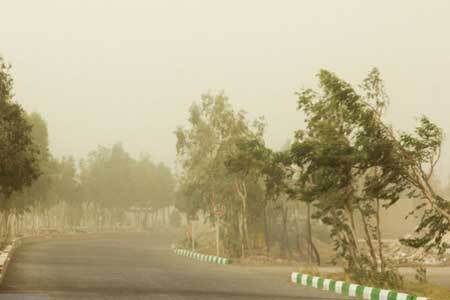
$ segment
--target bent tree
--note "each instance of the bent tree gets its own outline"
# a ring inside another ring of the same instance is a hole
[[[315,216],[332,227],[332,234],[338,254],[347,261],[349,269],[360,270],[369,269],[385,271],[386,263],[382,253],[380,222],[380,206],[388,207],[398,201],[405,193],[422,201],[423,212],[416,208],[415,213],[423,213],[417,232],[420,237],[403,241],[413,246],[437,247],[440,251],[448,246],[442,242],[442,236],[449,231],[449,220],[450,208],[449,203],[436,193],[430,183],[434,168],[439,159],[443,137],[442,130],[425,117],[422,117],[414,133],[410,134],[404,133],[399,134],[383,120],[383,114],[389,102],[378,69],[373,69],[361,85],[355,88],[329,71],[323,70],[318,74],[320,90],[305,89],[298,93],[298,106],[306,115],[306,129],[298,131],[291,152],[292,160],[299,168],[297,184],[303,198],[315,204],[317,211]],[[358,242],[356,223],[357,216],[362,222],[364,239],[369,252],[367,257]]]

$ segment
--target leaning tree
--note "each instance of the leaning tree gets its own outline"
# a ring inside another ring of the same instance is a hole
[[[347,260],[352,268],[364,269],[367,264],[371,269],[384,271],[385,263],[382,252],[380,224],[380,205],[388,207],[398,201],[404,194],[422,200],[422,204],[414,210],[422,217],[417,230],[418,238],[402,241],[412,246],[436,247],[441,251],[448,246],[441,241],[443,236],[449,229],[450,203],[436,193],[430,182],[436,164],[439,159],[443,137],[442,130],[425,117],[422,117],[414,133],[398,133],[382,119],[388,100],[378,69],[373,69],[359,87],[355,88],[329,71],[323,70],[318,74],[320,90],[305,89],[299,93],[299,107],[306,115],[306,129],[298,131],[291,153],[293,162],[299,167],[298,184],[303,198],[315,203],[318,210],[316,216],[332,227],[332,232],[339,254]],[[355,222],[356,214],[362,221],[363,233],[369,252],[369,257],[360,249]],[[377,240],[377,247],[373,239]]]

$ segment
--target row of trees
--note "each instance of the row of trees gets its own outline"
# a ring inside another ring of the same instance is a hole
[[[3,240],[9,239],[13,234],[36,233],[44,229],[59,228],[88,227],[99,230],[127,225],[146,227],[161,209],[171,206],[174,200],[175,180],[169,168],[162,164],[155,164],[148,155],[143,155],[138,159],[132,158],[123,148],[121,144],[116,144],[111,147],[99,147],[78,163],[71,157],[56,158],[50,153],[47,126],[45,120],[37,113],[27,114],[13,98],[13,80],[10,74],[10,67],[0,57],[0,232]]]
[[[286,224],[288,215],[298,218],[299,208],[295,203],[302,203],[300,214],[304,216],[308,259],[320,261],[311,234],[311,219],[318,221],[329,229],[338,259],[345,261],[347,270],[356,276],[384,278],[397,276],[388,267],[388,262],[383,254],[380,214],[398,201],[410,201],[418,205],[411,213],[420,219],[414,238],[401,240],[407,245],[442,251],[450,247],[441,240],[450,229],[450,202],[436,192],[431,183],[436,165],[440,157],[443,135],[442,130],[427,118],[421,117],[414,133],[398,133],[382,118],[389,102],[378,69],[373,69],[359,86],[354,87],[331,72],[323,70],[318,74],[319,86],[318,90],[304,89],[298,93],[298,108],[305,116],[305,127],[296,132],[292,142],[281,151],[274,151],[266,147],[263,136],[265,123],[260,119],[250,123],[243,112],[234,111],[225,95],[204,95],[199,103],[194,103],[189,112],[189,126],[176,130],[178,160],[182,170],[176,205],[192,219],[199,213],[205,214],[214,224],[223,226],[221,244],[230,255],[245,256],[247,252],[258,248],[264,239],[266,249],[270,251],[270,224],[274,224],[270,216],[276,209],[281,226],[280,241],[281,249],[286,247]]]
[[[87,159],[80,162],[80,192],[84,201],[83,205],[84,209],[91,212],[98,228],[104,227],[106,221],[110,224],[122,224],[125,220],[126,213],[133,213],[134,218],[140,218],[142,227],[148,227],[149,215],[155,217],[154,213],[159,210],[167,208],[173,205],[175,184],[174,178],[169,168],[162,164],[154,164],[148,155],[143,155],[137,160],[133,159],[123,148],[121,144],[115,144],[112,148],[101,147],[89,154]],[[168,218],[167,213],[162,213],[163,218]],[[128,221],[137,221],[131,219]],[[75,211],[74,207],[71,211]]]
[[[286,169],[282,163],[287,158],[285,153],[276,153],[265,147],[263,137],[265,125],[263,118],[251,122],[247,120],[244,112],[233,110],[227,97],[223,94],[216,95],[203,95],[200,103],[194,103],[190,109],[189,124],[187,128],[176,129],[178,161],[182,169],[176,200],[176,207],[186,213],[189,220],[195,220],[200,212],[215,225],[217,233],[221,233],[221,237],[217,242],[217,253],[223,247],[228,254],[235,256],[245,256],[248,250],[263,247],[270,252],[271,242],[271,226],[276,220],[275,212],[281,212],[282,221],[281,238],[281,247],[286,251],[287,232],[288,202]]]

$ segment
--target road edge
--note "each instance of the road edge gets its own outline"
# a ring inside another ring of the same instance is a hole
[[[302,285],[327,291],[332,292],[346,296],[361,298],[367,300],[430,300],[428,297],[420,297],[385,289],[375,288],[362,285],[329,279],[296,272],[291,272],[291,281]]]
[[[174,249],[173,249],[175,254],[181,256],[183,256],[195,259],[200,261],[205,262],[223,265],[227,265],[232,263],[231,259],[217,256],[209,255],[204,254],[189,250],[186,249],[176,248]]]

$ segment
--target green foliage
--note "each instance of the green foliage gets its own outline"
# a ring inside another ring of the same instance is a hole
[[[370,269],[370,265],[365,268],[356,268],[346,269],[345,271],[350,274],[350,278],[352,282],[356,282],[363,285],[372,286],[396,290],[402,289],[404,285],[404,280],[403,278],[396,269],[389,269],[382,271],[378,272],[374,272]]]
[[[36,158],[36,163],[40,170],[40,175],[37,179],[33,181],[31,185],[26,187],[20,192],[14,194],[14,207],[17,212],[23,212],[29,210],[30,208],[39,206],[42,210],[51,207],[54,203],[54,198],[52,194],[52,184],[57,175],[58,169],[58,162],[52,158],[49,152],[48,133],[47,125],[45,121],[38,113],[34,112],[27,116],[27,119],[32,127],[31,133],[32,141],[38,150],[38,154]]]
[[[291,148],[291,159],[298,169],[294,174],[296,181],[296,191],[303,201],[314,203],[316,211],[313,217],[321,219],[323,223],[331,227],[331,234],[338,256],[347,260],[349,271],[365,270],[368,265],[372,270],[377,268],[377,258],[373,250],[371,257],[367,257],[358,244],[355,225],[356,213],[360,213],[366,225],[367,231],[366,239],[372,250],[371,237],[373,229],[369,227],[375,211],[373,207],[374,199],[383,199],[392,203],[397,201],[400,189],[392,189],[390,183],[394,180],[401,184],[400,175],[379,162],[390,162],[394,158],[389,148],[384,146],[378,130],[374,124],[375,112],[364,107],[363,102],[372,100],[380,111],[384,108],[385,102],[378,94],[384,94],[376,71],[372,71],[362,85],[368,98],[364,100],[350,85],[328,71],[321,71],[319,77],[321,92],[308,89],[299,93],[299,108],[305,112],[307,125],[306,130],[299,130],[296,134],[296,139]],[[375,137],[368,140],[369,132]]]
[[[248,122],[243,112],[235,112],[225,95],[221,93],[217,95],[203,95],[201,101],[193,104],[189,112],[189,126],[185,128],[178,128],[176,132],[177,142],[176,146],[178,160],[182,170],[176,206],[191,218],[199,211],[210,216],[210,221],[223,223],[225,227],[224,246],[233,255],[242,255],[248,246],[252,235],[255,238],[262,224],[261,219],[266,202],[263,172],[267,169],[267,163],[271,153],[264,145],[263,135],[265,124],[263,119],[256,120],[252,123]]]
[[[202,96],[200,103],[194,103],[189,110],[189,128],[178,128],[176,132],[177,142],[177,155],[179,164],[182,168],[182,173],[177,201],[177,207],[190,210],[184,211],[194,215],[199,210],[212,214],[216,208],[225,206],[233,200],[225,195],[233,190],[233,181],[228,178],[225,162],[230,152],[234,151],[235,143],[248,129],[242,112],[234,112],[225,94],[211,95],[207,94]]]
[[[306,128],[296,133],[296,139],[291,148],[291,162],[297,167],[291,175],[296,181],[294,192],[304,201],[313,203],[316,210],[314,216],[330,227],[338,258],[343,258],[347,263],[346,271],[361,282],[394,288],[402,287],[402,279],[395,270],[389,269],[383,255],[379,225],[380,203],[387,208],[400,199],[400,195],[407,195],[426,201],[413,212],[421,215],[421,221],[415,232],[419,235],[414,238],[401,240],[406,244],[415,247],[435,248],[442,252],[449,247],[441,240],[449,230],[449,202],[435,193],[430,183],[434,168],[440,157],[443,134],[441,129],[425,117],[421,118],[414,134],[403,133],[399,137],[381,118],[389,102],[378,70],[373,69],[363,81],[358,90],[332,73],[324,70],[318,74],[320,91],[306,89],[298,93],[299,98],[298,102],[299,108],[306,114]],[[361,220],[366,248],[359,244],[355,225],[357,220]]]
[[[0,193],[1,205],[3,209],[8,209],[11,205],[9,199],[13,192],[21,191],[23,187],[29,185],[39,176],[38,151],[37,146],[33,143],[32,130],[32,126],[28,121],[24,112],[20,106],[13,101],[13,80],[8,72],[10,68],[0,56]]]
[[[276,152],[267,147],[264,138],[265,121],[260,118],[251,123],[244,112],[235,110],[224,93],[202,95],[201,100],[189,107],[188,126],[175,130],[177,156],[180,172],[177,185],[169,167],[155,163],[146,154],[136,160],[128,154],[120,143],[107,147],[100,146],[77,165],[73,157],[53,158],[49,151],[47,125],[38,113],[26,114],[13,99],[13,84],[8,65],[0,58],[0,209],[7,217],[11,214],[18,216],[31,212],[44,215],[57,206],[70,226],[80,226],[91,215],[100,223],[117,224],[123,222],[126,212],[142,212],[145,224],[148,213],[173,204],[192,221],[200,211],[212,223],[218,224],[218,233],[223,235],[223,244],[230,255],[242,255],[260,242],[262,228],[269,253],[269,224],[281,221],[282,235],[280,249],[288,244],[288,201],[299,200],[307,203],[308,223],[312,207],[312,216],[328,226],[338,258],[346,260],[346,268],[353,276],[372,283],[387,282],[389,286],[401,286],[401,279],[383,256],[380,226],[380,207],[388,208],[406,195],[421,202],[411,214],[419,215],[420,220],[415,237],[401,240],[404,244],[443,252],[450,247],[442,241],[450,229],[450,202],[433,189],[431,182],[434,169],[440,158],[443,135],[442,130],[425,116],[421,117],[414,132],[397,134],[382,118],[389,102],[380,73],[377,69],[371,70],[361,84],[355,87],[329,71],[321,70],[318,75],[319,86],[318,90],[304,89],[298,93],[298,107],[305,115],[305,127],[296,132],[294,142],[284,151]],[[181,223],[178,212],[170,215],[170,222],[175,225]],[[282,212],[277,216],[267,217],[267,207]],[[364,246],[357,235],[357,226],[363,229]]]
[[[112,213],[119,221],[126,210],[132,208],[150,208],[154,210],[172,205],[174,201],[174,188],[175,182],[170,169],[163,164],[155,165],[148,156],[144,155],[138,160],[133,159],[124,149],[121,144],[115,144],[111,148],[101,147],[90,153],[87,160],[82,161],[80,179],[86,201],[92,204],[99,209],[106,210]]]
[[[434,168],[440,156],[440,149],[442,142],[442,130],[425,117],[421,118],[414,135],[404,134],[397,138],[391,127],[385,124],[381,117],[389,102],[378,70],[373,69],[363,81],[358,90],[329,71],[323,70],[318,74],[320,91],[306,89],[298,93],[298,106],[306,115],[306,129],[300,130],[296,133],[296,139],[291,148],[291,162],[295,164],[296,168],[292,175],[296,182],[294,192],[298,194],[303,201],[314,203],[316,210],[314,217],[318,218],[331,227],[331,233],[338,255],[347,261],[349,270],[358,276],[363,276],[367,269],[376,270],[380,258],[382,276],[396,281],[395,276],[386,273],[381,250],[377,255],[374,240],[378,240],[378,248],[381,248],[381,238],[379,234],[379,202],[388,207],[399,200],[402,193],[407,193],[426,200],[431,204],[422,216],[422,221],[416,231],[426,233],[420,238],[404,242],[417,247],[426,245],[443,249],[442,237],[449,229],[447,216],[448,202],[435,194],[429,183]],[[355,232],[357,216],[361,219],[365,234],[364,238],[369,249],[369,256],[358,243]]]
[[[443,253],[450,248],[449,244],[443,242],[443,238],[450,230],[450,217],[444,213],[450,211],[450,201],[446,200],[434,191],[431,182],[434,169],[441,155],[441,148],[443,137],[443,133],[441,129],[430,121],[427,117],[423,116],[419,121],[419,124],[416,128],[414,134],[407,134],[405,133],[401,135],[401,142],[405,150],[406,155],[415,161],[418,166],[419,174],[409,180],[418,188],[409,195],[419,198],[423,202],[415,208],[418,211],[423,210],[420,216],[420,222],[415,230],[416,236],[412,238],[401,239],[401,242],[412,247],[423,247],[427,250],[434,248]],[[426,205],[429,198],[432,198],[431,205]],[[427,200],[427,194],[429,195]]]

